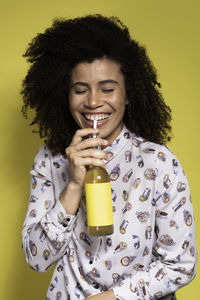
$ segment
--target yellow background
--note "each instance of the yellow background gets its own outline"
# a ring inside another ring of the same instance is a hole
[[[29,170],[38,147],[42,144],[38,136],[32,133],[27,121],[23,118],[20,112],[21,106],[20,85],[27,69],[27,64],[21,56],[31,38],[51,24],[53,17],[73,17],[80,16],[90,13],[102,13],[107,16],[116,15],[129,27],[132,35],[147,47],[149,55],[157,68],[160,80],[163,86],[162,90],[166,100],[173,110],[173,130],[174,138],[169,146],[179,158],[187,174],[190,183],[195,213],[197,237],[197,244],[200,245],[199,232],[200,221],[198,204],[199,196],[199,186],[200,175],[199,166],[200,96],[199,70],[200,66],[199,54],[200,50],[200,31],[199,25],[200,5],[198,0],[103,0],[99,1],[91,0],[1,0],[0,13],[0,36],[1,40],[0,49],[1,54],[0,81],[1,120],[0,133],[0,160],[1,212],[0,224],[1,232],[0,239],[1,243],[0,250],[1,263],[0,300],[35,300],[45,299],[45,294],[51,276],[52,270],[44,274],[37,273],[29,268],[25,261],[21,247],[21,230],[26,210],[29,191]],[[199,284],[200,276],[197,268],[197,276],[193,282],[180,290],[177,294],[179,300],[199,299],[200,289]]]

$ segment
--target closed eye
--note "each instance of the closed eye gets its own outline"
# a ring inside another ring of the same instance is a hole
[[[83,94],[88,91],[86,90],[75,90],[75,94]]]
[[[103,89],[103,92],[106,93],[110,93],[114,91],[114,89]]]

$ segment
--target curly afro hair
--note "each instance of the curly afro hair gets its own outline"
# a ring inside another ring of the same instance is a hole
[[[38,132],[52,152],[53,154],[64,153],[78,127],[71,115],[68,106],[68,91],[70,79],[70,72],[75,65],[81,62],[89,62],[106,57],[118,63],[125,79],[125,84],[127,96],[129,103],[126,107],[124,118],[124,122],[127,128],[136,134],[141,136],[146,139],[160,144],[164,144],[171,139],[170,136],[171,128],[170,124],[171,118],[171,109],[165,104],[162,96],[159,90],[160,84],[157,80],[157,76],[156,71],[146,53],[146,49],[137,42],[131,38],[127,27],[117,17],[112,17],[108,18],[98,14],[72,19],[58,19],[54,21],[52,27],[48,28],[44,33],[39,33],[31,42],[24,55],[23,55],[31,65],[23,82],[21,93],[24,101],[22,108],[23,115],[27,117],[28,108],[35,109],[35,114],[33,120],[30,125],[37,124],[39,128]]]

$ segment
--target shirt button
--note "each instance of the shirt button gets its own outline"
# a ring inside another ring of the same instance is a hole
[[[63,227],[67,227],[67,223],[66,225],[64,222]]]
[[[93,261],[91,260],[90,259],[89,264],[93,264]]]
[[[69,222],[70,222],[70,218],[67,218],[66,221]]]

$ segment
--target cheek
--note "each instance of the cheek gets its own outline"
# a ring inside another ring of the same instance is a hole
[[[76,98],[70,95],[69,98],[69,102],[68,106],[69,104],[69,109],[72,114],[72,111],[76,111],[76,110],[78,107],[78,103],[76,99],[74,99]]]

